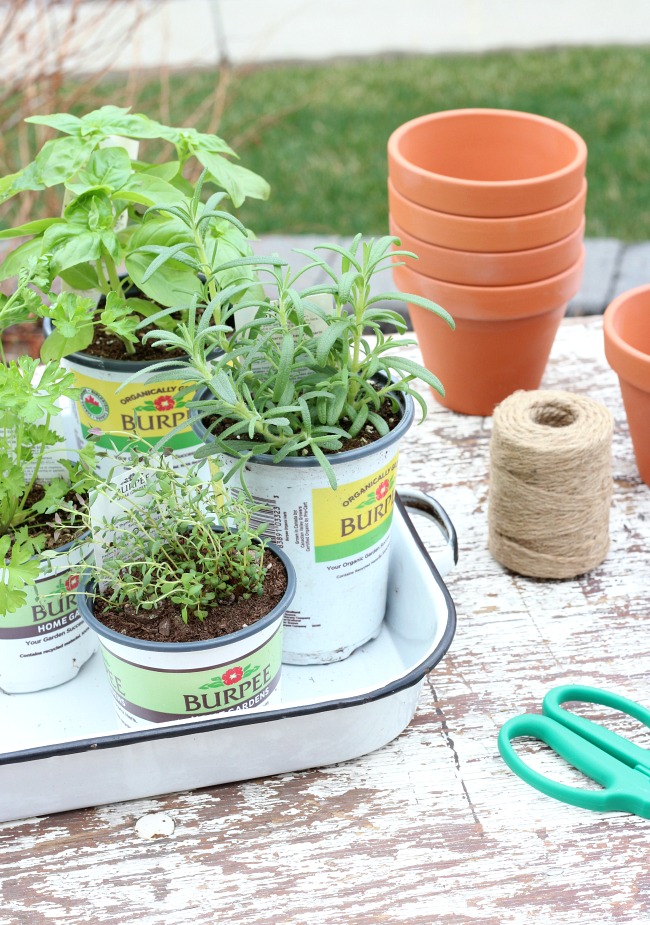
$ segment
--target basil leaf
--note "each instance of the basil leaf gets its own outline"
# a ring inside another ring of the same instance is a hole
[[[227,192],[236,207],[240,207],[247,197],[265,200],[269,198],[270,192],[270,186],[264,179],[252,171],[237,164],[233,164],[221,155],[210,152],[204,149],[199,149],[194,152],[198,160],[208,171],[214,182]]]
[[[77,117],[73,115],[65,113],[47,115],[38,115],[27,117],[24,121],[29,123],[47,126],[67,134],[74,135],[79,134],[81,125],[81,120]]]

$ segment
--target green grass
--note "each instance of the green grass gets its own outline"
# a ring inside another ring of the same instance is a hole
[[[568,124],[583,136],[588,146],[587,236],[613,236],[629,241],[650,239],[650,48],[607,48],[368,60],[332,63],[322,66],[277,66],[234,75],[218,132],[238,150],[243,164],[262,174],[272,185],[271,199],[264,203],[247,203],[238,214],[257,233],[379,234],[387,232],[386,171],[386,142],[392,130],[409,119],[436,110],[466,107],[501,107],[540,113]],[[215,91],[215,73],[197,72],[171,77],[169,118],[180,123]],[[142,87],[136,107],[157,117],[158,84]],[[120,103],[124,87],[106,82],[101,87],[109,102]]]

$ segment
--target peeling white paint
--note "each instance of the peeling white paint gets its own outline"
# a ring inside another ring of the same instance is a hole
[[[168,837],[174,833],[175,825],[173,818],[169,815],[165,813],[148,813],[138,819],[134,827],[136,833],[140,838],[147,839],[152,839]]]

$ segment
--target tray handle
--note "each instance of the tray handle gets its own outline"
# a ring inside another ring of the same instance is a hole
[[[407,513],[411,511],[421,514],[434,523],[446,541],[445,555],[438,562],[438,557],[434,557],[435,564],[441,575],[445,574],[458,563],[459,552],[457,535],[454,525],[446,511],[435,498],[418,489],[406,488],[400,488],[397,494],[397,503],[400,508]]]

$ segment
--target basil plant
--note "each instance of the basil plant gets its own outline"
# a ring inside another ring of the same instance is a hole
[[[51,315],[54,328],[66,339],[66,353],[82,350],[92,342],[96,322],[121,338],[126,354],[132,354],[139,337],[139,326],[162,307],[182,308],[201,287],[201,280],[193,279],[190,284],[180,262],[167,262],[156,275],[146,273],[152,258],[141,247],[159,243],[161,233],[166,243],[178,229],[149,227],[143,236],[142,228],[145,211],[155,204],[173,207],[194,192],[183,172],[190,162],[201,164],[205,183],[215,185],[219,203],[226,198],[236,208],[248,197],[264,199],[270,194],[267,182],[235,161],[236,153],[218,136],[199,132],[192,128],[174,128],[123,108],[106,106],[80,117],[65,113],[31,117],[27,121],[59,131],[59,136],[45,142],[33,161],[18,172],[0,179],[0,204],[23,192],[55,188],[61,191],[61,215],[40,219],[0,231],[0,239],[28,237],[0,264],[0,281],[15,277],[38,259],[47,272],[46,290],[59,277],[70,290],[93,293],[101,299],[96,310],[64,319]],[[212,217],[212,236],[218,239],[225,260],[251,256],[248,231],[223,207]],[[159,162],[140,159],[134,152],[141,142],[167,157]],[[126,263],[127,275],[120,273]]]

